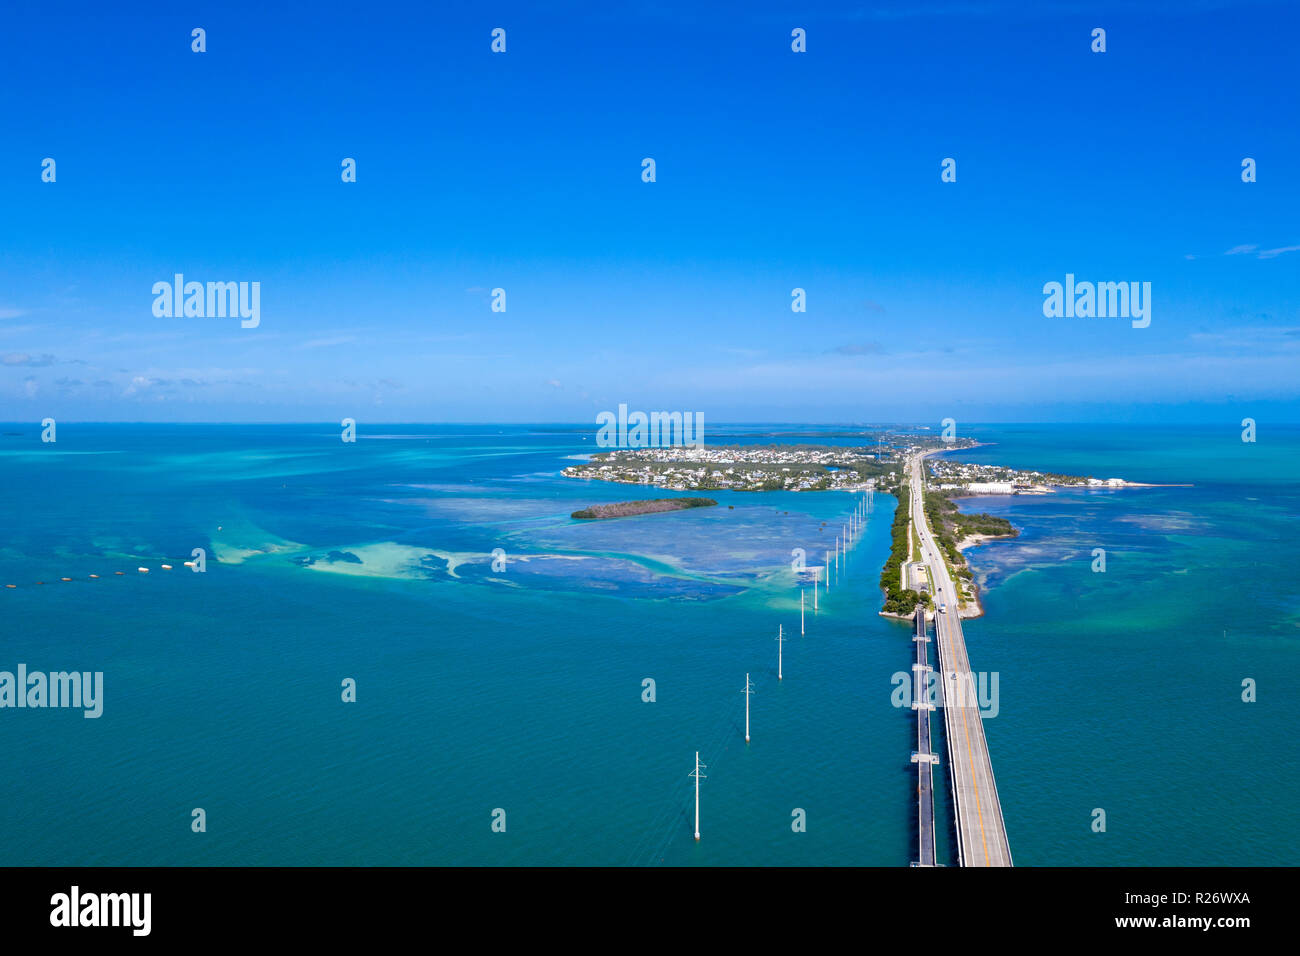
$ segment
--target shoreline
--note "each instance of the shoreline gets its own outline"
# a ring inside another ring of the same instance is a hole
[[[1036,486],[1008,491],[994,491],[984,490],[963,492],[956,489],[949,489],[951,498],[958,499],[989,497],[997,498],[1019,496],[1038,496],[1055,493],[1060,490],[1112,491],[1130,488],[1191,488],[1196,486],[1192,483],[1145,483],[1122,480],[1116,484],[1056,484]]]
[[[964,606],[958,607],[958,616],[963,619],[971,619],[981,617],[986,613],[982,601],[982,588],[975,581],[973,575],[974,570],[970,558],[964,553],[967,549],[977,547],[992,541],[1007,540],[1014,540],[1019,537],[1019,533],[1002,535],[977,534],[966,536],[956,543],[957,550],[962,553],[967,567],[972,571],[972,588],[975,608]]]
[[[878,615],[900,621],[904,621],[911,622],[914,618],[914,614],[903,615],[893,612],[882,610],[878,611]],[[927,610],[927,620],[931,619],[931,614]]]
[[[1000,535],[988,534],[972,534],[961,539],[956,545],[957,551],[963,551],[968,548],[977,547],[990,541],[1014,539],[1020,536],[1017,534],[1004,534]]]

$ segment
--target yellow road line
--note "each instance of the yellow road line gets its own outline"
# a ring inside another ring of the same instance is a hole
[[[987,841],[982,819],[982,810],[980,804],[978,781],[973,762],[973,757],[968,726],[965,713],[964,701],[961,708],[962,721],[966,739],[968,762],[971,768],[972,780],[975,790],[977,813],[981,834],[981,838],[986,862],[986,866],[991,866],[987,845]]]

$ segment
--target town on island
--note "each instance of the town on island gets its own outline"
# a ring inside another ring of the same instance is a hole
[[[1113,489],[1144,486],[1118,478],[1097,478],[958,461],[941,457],[944,453],[984,447],[972,439],[886,431],[874,436],[872,445],[779,444],[719,445],[684,444],[675,446],[619,448],[586,456],[586,461],[562,469],[564,477],[652,487],[679,492],[727,491],[752,492],[882,491],[898,500],[891,530],[891,551],[881,573],[882,615],[910,619],[919,604],[934,609],[934,577],[921,560],[920,538],[911,518],[911,484],[907,477],[914,460],[921,464],[924,515],[958,594],[957,615],[968,618],[983,614],[978,587],[964,551],[989,541],[1016,537],[1020,533],[1005,517],[960,511],[955,499],[977,496],[1053,494],[1056,488]],[[572,519],[584,520],[626,517],[717,505],[711,498],[679,497],[599,504],[573,513]]]

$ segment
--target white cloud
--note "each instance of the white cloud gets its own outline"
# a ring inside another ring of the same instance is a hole
[[[1290,252],[1300,251],[1300,245],[1294,245],[1261,250],[1257,244],[1243,244],[1231,248],[1224,252],[1224,256],[1254,254],[1257,259],[1271,259]]]
[[[35,356],[25,353],[9,353],[0,358],[0,363],[6,366],[41,367],[45,367],[55,364],[55,357],[47,353],[39,356]]]
[[[1261,259],[1270,259],[1289,252],[1300,251],[1300,245],[1294,245],[1290,246],[1282,247],[1266,250],[1261,250],[1257,256]]]
[[[311,349],[329,347],[350,343],[355,341],[355,336],[348,335],[327,338],[315,339],[307,341],[298,346],[299,349]]]

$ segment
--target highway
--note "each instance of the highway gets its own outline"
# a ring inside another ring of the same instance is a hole
[[[1013,866],[1002,813],[981,718],[975,698],[975,678],[971,671],[958,611],[958,593],[936,541],[931,534],[924,513],[923,453],[909,460],[911,491],[911,519],[921,541],[921,559],[929,566],[935,589],[935,621],[950,776],[956,819],[959,859],[961,866]],[[946,613],[937,613],[938,605],[947,605]]]

